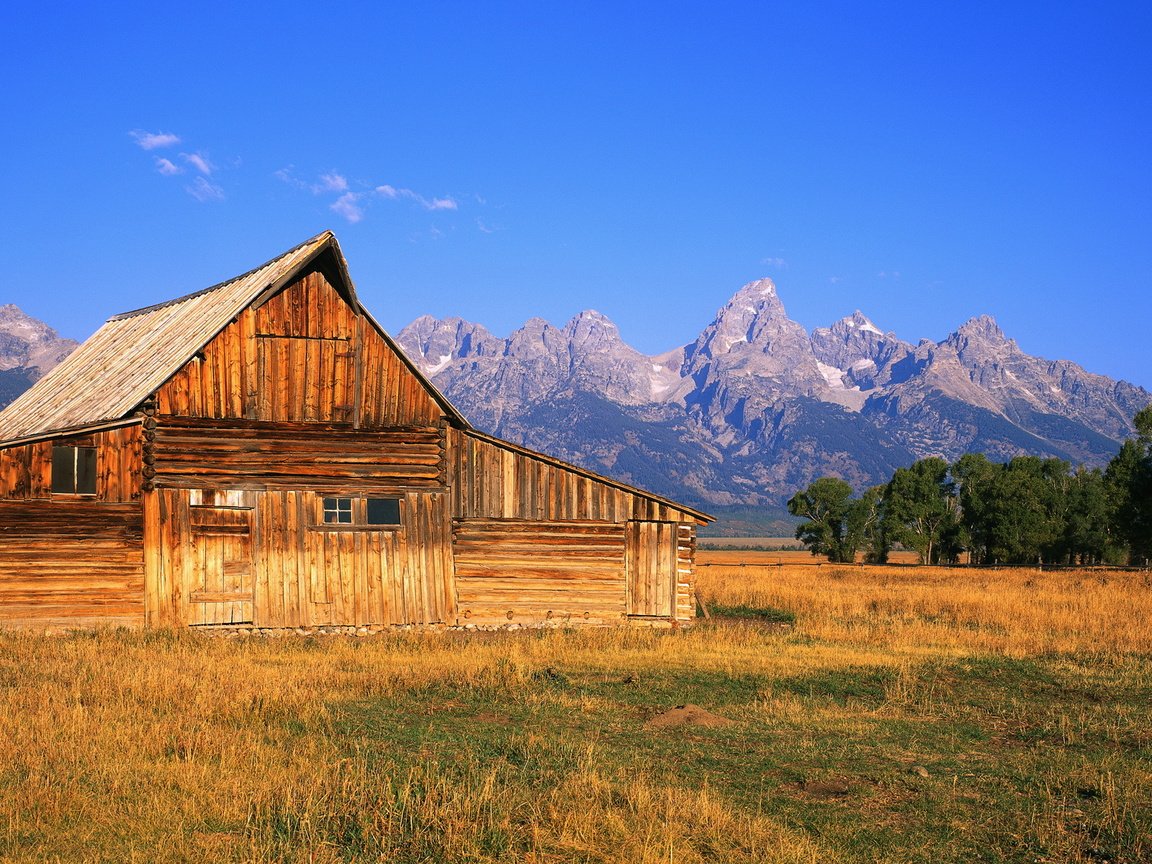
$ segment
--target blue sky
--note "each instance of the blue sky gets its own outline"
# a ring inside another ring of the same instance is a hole
[[[470,3],[144,4],[26,4],[8,18],[0,66],[5,132],[0,138],[1,227],[7,255],[0,295],[75,338],[86,338],[108,315],[192,291],[241,272],[327,227],[336,230],[363,301],[392,332],[420,314],[459,315],[504,335],[533,315],[560,324],[585,307],[610,315],[631,345],[654,354],[692,339],[740,284],[771,275],[791,316],[812,329],[859,309],[906,340],[941,339],[972,316],[991,313],[1024,350],[1152,387],[1148,334],[1152,312],[1152,6],[1133,3]]]

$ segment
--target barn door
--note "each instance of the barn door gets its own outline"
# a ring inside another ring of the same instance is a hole
[[[255,515],[252,493],[233,490],[190,490],[189,513],[190,548],[185,571],[189,624],[222,624],[249,623],[253,622],[255,567],[253,542]]]
[[[627,525],[626,576],[627,580],[627,606],[629,616],[669,619],[675,618],[677,578],[677,523],[631,521]]]

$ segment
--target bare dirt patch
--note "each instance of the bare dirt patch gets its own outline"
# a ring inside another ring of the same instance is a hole
[[[685,726],[712,728],[718,728],[732,725],[734,721],[711,712],[699,706],[690,703],[678,706],[656,715],[645,724],[645,729],[661,729]]]

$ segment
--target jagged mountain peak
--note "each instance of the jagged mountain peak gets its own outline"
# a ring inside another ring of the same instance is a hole
[[[784,306],[777,293],[775,284],[771,279],[763,278],[745,284],[731,296],[727,303],[717,311],[716,321],[735,316],[741,318],[766,314],[772,316],[785,316]]]
[[[955,331],[953,335],[968,339],[976,338],[986,341],[1011,342],[992,316],[987,314],[983,314],[971,318]]]
[[[750,281],[737,290],[731,299],[735,300],[738,298],[747,299],[777,297],[777,292],[775,284],[773,280],[763,276],[762,278]]]
[[[865,315],[859,310],[855,310],[851,315],[847,316],[841,320],[848,328],[864,332],[869,332],[878,335],[886,335]]]
[[[0,306],[0,370],[19,369],[31,369],[33,380],[53,368],[78,345],[74,340],[61,338],[57,332],[45,323],[28,315],[13,303]]]
[[[593,344],[600,345],[621,343],[618,326],[605,315],[595,310],[584,310],[569,320],[562,331],[574,342],[580,344]]]

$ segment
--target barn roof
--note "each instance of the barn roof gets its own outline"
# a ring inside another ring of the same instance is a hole
[[[137,408],[251,303],[271,295],[290,282],[304,268],[320,260],[333,272],[333,283],[357,312],[363,314],[422,382],[454,424],[467,429],[469,424],[403,353],[359,303],[335,236],[328,230],[245,273],[209,288],[152,306],[113,316],[93,335],[47,375],[0,413],[0,445],[69,431],[113,425],[130,417]]]

